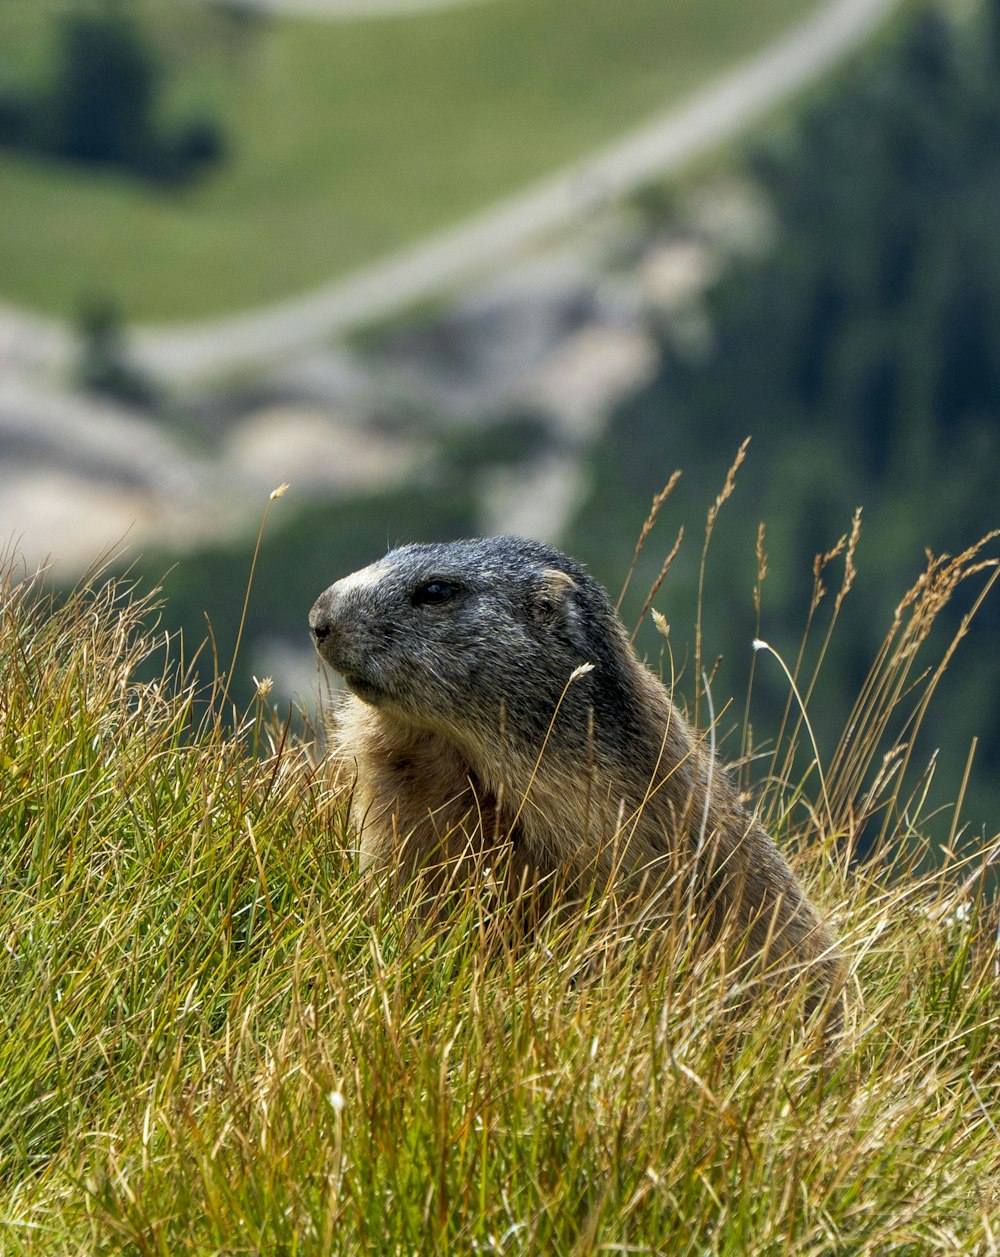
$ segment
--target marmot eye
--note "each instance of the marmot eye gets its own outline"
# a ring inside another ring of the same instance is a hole
[[[441,604],[449,600],[456,594],[457,590],[455,586],[443,580],[432,580],[418,586],[413,592],[413,605],[436,605]]]

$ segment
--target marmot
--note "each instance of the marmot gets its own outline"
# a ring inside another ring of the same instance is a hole
[[[317,650],[351,690],[335,721],[335,747],[356,776],[352,808],[363,869],[392,879],[396,890],[419,878],[432,898],[447,881],[471,875],[470,861],[493,861],[500,844],[509,855],[508,890],[515,900],[529,882],[553,886],[561,901],[609,891],[617,898],[631,897],[647,920],[681,910],[694,914],[711,938],[724,932],[734,956],[772,974],[809,970],[809,988],[823,993],[841,983],[836,944],[768,834],[746,813],[725,773],[672,702],[662,682],[638,660],[607,594],[579,564],[547,545],[510,536],[436,544],[408,544],[328,587],[311,609],[309,623]]]

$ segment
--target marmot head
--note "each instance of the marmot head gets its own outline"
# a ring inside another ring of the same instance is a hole
[[[562,705],[622,708],[609,691],[620,689],[632,655],[619,620],[603,590],[578,564],[550,547],[511,536],[448,543],[407,545],[330,586],[315,602],[308,620],[318,652],[362,701],[436,731],[458,733],[471,727],[487,737],[505,717],[525,734],[546,729],[576,667],[589,662],[595,669],[571,686]]]

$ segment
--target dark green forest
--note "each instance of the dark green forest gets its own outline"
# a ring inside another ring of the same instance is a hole
[[[657,602],[675,625],[677,657],[689,649],[705,515],[743,438],[753,437],[732,498],[723,508],[708,560],[704,612],[706,659],[722,654],[720,694],[745,691],[757,627],[752,594],[758,521],[765,521],[769,572],[763,584],[761,632],[793,664],[811,598],[814,556],[831,550],[863,507],[857,578],[833,640],[810,711],[824,743],[838,732],[903,594],[925,565],[925,551],[956,553],[1000,525],[1000,8],[995,1],[961,26],[935,9],[916,16],[892,45],[871,54],[810,107],[797,125],[752,155],[750,172],[768,196],[775,220],[775,246],[765,256],[736,265],[708,296],[712,344],[695,360],[665,332],[657,377],[619,411],[593,459],[593,493],[568,542],[610,580],[636,537],[652,497],[674,467],[685,473],[658,521],[635,593],[645,592],[681,524],[688,538]],[[991,824],[1000,808],[996,779],[1000,768],[1000,597],[985,604],[954,660],[931,714],[923,760],[940,747],[941,804],[954,795],[973,736],[979,735],[969,820]],[[788,691],[772,661],[757,661],[754,706],[766,730]],[[953,633],[979,589],[960,590],[944,629]],[[825,580],[833,588],[841,578],[835,560]],[[818,611],[820,626],[833,598]]]

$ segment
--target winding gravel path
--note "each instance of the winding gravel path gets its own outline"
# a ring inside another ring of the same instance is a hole
[[[901,0],[827,0],[790,32],[715,81],[687,101],[674,106],[608,146],[464,222],[406,248],[355,273],[288,300],[242,314],[178,326],[139,329],[134,336],[134,352],[143,365],[162,377],[181,384],[239,369],[274,363],[364,323],[382,319],[445,289],[478,270],[504,261],[516,250],[573,221],[589,210],[679,166],[727,139],[811,81],[864,40]],[[0,360],[56,363],[69,352],[70,338],[62,325],[0,309]]]

